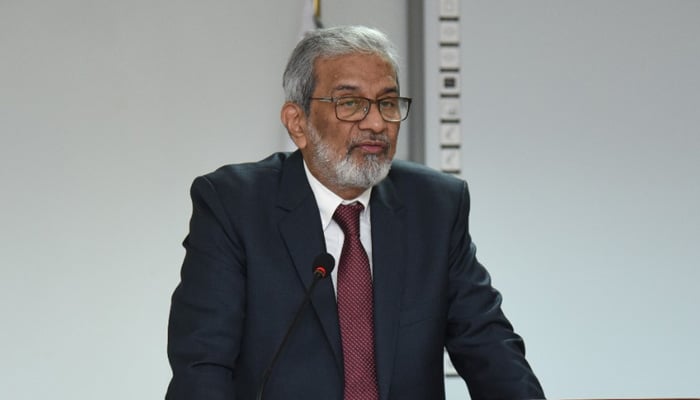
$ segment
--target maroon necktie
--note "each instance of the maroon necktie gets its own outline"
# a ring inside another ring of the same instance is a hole
[[[344,365],[344,400],[378,400],[374,348],[373,296],[372,281],[368,257],[360,241],[359,216],[364,207],[358,202],[348,205],[340,205],[336,210],[333,217],[343,231],[345,236],[338,267],[337,286],[337,299]]]

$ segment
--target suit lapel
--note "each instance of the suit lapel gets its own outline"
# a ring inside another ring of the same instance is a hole
[[[325,242],[318,207],[305,175],[301,154],[297,150],[284,162],[280,182],[278,206],[286,212],[279,222],[280,232],[300,279],[308,291],[312,281],[312,263],[316,256],[325,251]],[[322,325],[340,371],[342,371],[342,354],[337,309],[334,290],[330,279],[324,279],[318,283],[311,298],[312,305]]]
[[[373,267],[374,309],[377,371],[380,394],[380,399],[388,398],[398,335],[401,290],[403,286],[405,258],[405,242],[403,225],[405,209],[396,194],[391,179],[387,178],[373,189],[370,202],[372,239]]]

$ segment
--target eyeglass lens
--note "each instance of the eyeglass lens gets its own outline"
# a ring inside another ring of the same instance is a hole
[[[341,97],[336,100],[336,114],[339,119],[353,121],[363,120],[368,113],[371,106],[372,101],[368,99],[360,97]],[[406,117],[408,110],[408,101],[406,98],[394,97],[382,99],[376,101],[381,115],[386,121],[401,121]]]

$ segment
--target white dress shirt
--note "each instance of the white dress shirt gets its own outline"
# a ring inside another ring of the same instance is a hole
[[[372,247],[369,200],[371,193],[371,188],[368,189],[355,199],[349,200],[344,200],[326,187],[311,174],[305,161],[304,162],[304,167],[307,179],[310,185],[318,206],[326,244],[326,251],[334,257],[336,265],[331,274],[334,289],[337,293],[336,283],[337,279],[337,268],[342,250],[344,238],[344,234],[341,228],[333,219],[333,215],[335,211],[340,204],[350,204],[357,201],[365,207],[360,214],[360,239],[369,259],[370,269],[370,273],[372,273]]]

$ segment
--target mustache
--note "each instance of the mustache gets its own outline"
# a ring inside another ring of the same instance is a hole
[[[392,144],[390,143],[388,135],[379,133],[379,134],[370,132],[366,134],[362,134],[356,137],[351,138],[349,145],[350,148],[352,148],[367,142],[369,141],[373,142],[377,142],[382,144],[388,147]]]

